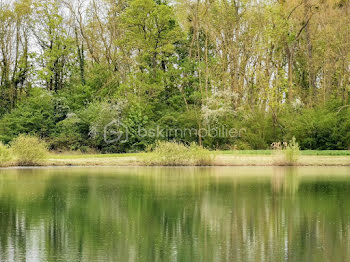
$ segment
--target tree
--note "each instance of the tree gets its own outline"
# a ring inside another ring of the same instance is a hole
[[[0,115],[5,111],[14,107],[18,98],[26,89],[29,84],[28,81],[30,69],[29,36],[29,16],[31,12],[30,2],[27,0],[16,1],[14,4],[0,4],[0,85]]]
[[[64,27],[64,17],[60,13],[61,7],[58,0],[52,0],[48,1],[38,1],[34,2],[35,11],[32,18],[34,26],[32,30],[38,44],[41,48],[41,52],[37,56],[38,70],[37,70],[39,81],[42,81],[48,90],[56,92],[64,87],[65,83],[69,80],[69,75],[71,74],[70,67],[72,62],[73,48],[73,40]]]

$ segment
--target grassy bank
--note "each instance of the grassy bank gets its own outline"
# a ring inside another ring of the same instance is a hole
[[[304,156],[350,156],[350,150],[302,150],[301,149],[300,154]],[[219,154],[228,155],[273,155],[274,151],[275,150],[229,150],[227,151],[218,151]]]
[[[139,166],[146,165],[144,159],[149,157],[149,153],[137,153],[115,154],[92,154],[70,153],[50,153],[46,161],[41,164],[43,166]],[[272,150],[238,150],[234,151],[214,151],[215,157],[211,165],[216,166],[271,166],[284,165],[276,161],[276,156]],[[350,151],[301,151],[296,166],[350,166]],[[16,164],[11,162],[6,166],[16,166]]]
[[[148,155],[150,153],[132,153],[128,154],[51,154],[45,164],[48,165],[71,165],[94,166],[117,166],[140,165],[145,165],[144,160]],[[212,165],[217,166],[268,166],[281,165],[276,160],[276,156],[273,151],[265,150],[250,151],[219,151],[215,152],[215,158],[213,161]],[[301,151],[298,161],[295,165],[304,166],[350,166],[350,151]]]

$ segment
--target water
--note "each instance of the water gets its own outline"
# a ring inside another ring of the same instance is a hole
[[[72,168],[6,169],[0,170],[0,261],[200,261],[333,261],[350,261],[350,168],[319,168],[244,167],[182,168],[135,168]]]

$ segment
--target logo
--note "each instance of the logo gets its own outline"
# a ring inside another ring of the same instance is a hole
[[[134,129],[129,130],[127,125],[123,124],[121,120],[113,120],[104,127],[104,140],[107,144],[116,143],[124,143],[128,142],[130,134],[134,135],[138,139],[148,138],[157,139],[167,139],[195,137],[200,137],[204,138],[208,137],[215,138],[240,138],[247,131],[243,128],[239,129],[233,128],[226,128],[225,126],[217,127],[213,127],[209,126],[205,128],[195,129],[197,128],[165,128],[158,125],[152,128],[146,128],[142,126],[135,127]]]
[[[129,134],[128,127],[125,125],[119,120],[113,120],[104,127],[104,141],[108,144],[119,142],[120,143],[124,143],[128,142]]]

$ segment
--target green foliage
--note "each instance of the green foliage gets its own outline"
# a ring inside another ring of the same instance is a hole
[[[89,86],[85,85],[82,85],[78,84],[80,85],[75,85],[69,86],[63,89],[58,92],[57,97],[63,100],[65,105],[69,110],[70,112],[74,112],[88,105],[92,100],[93,94],[92,90]]]
[[[193,144],[192,142],[188,148],[189,150],[190,161],[191,160],[193,165],[198,166],[208,166],[212,165],[214,158],[214,157],[213,153],[206,149],[201,146],[200,146],[193,142]]]
[[[41,51],[36,58],[38,63],[43,66],[37,70],[37,74],[38,80],[44,82],[48,90],[56,92],[62,89],[66,83],[67,77],[70,72],[71,63],[71,59],[74,53],[73,38],[68,33],[65,27],[63,26],[64,20],[63,16],[60,12],[62,7],[59,1],[51,0],[46,1],[33,1],[34,9],[34,22],[40,24],[40,27],[34,29],[34,33],[40,43]]]
[[[87,136],[84,136],[84,124],[80,118],[76,114],[72,113],[67,115],[67,118],[57,123],[56,130],[57,134],[54,135],[51,141],[51,145],[52,149],[57,150],[69,151],[76,150],[80,150],[87,145]]]
[[[213,160],[213,154],[206,149],[193,143],[188,146],[181,143],[173,142],[157,142],[156,146],[153,152],[147,154],[145,158],[145,163],[149,165],[172,166],[185,166],[189,165],[202,166],[207,166],[212,164]]]
[[[12,156],[9,148],[5,145],[0,142],[0,166],[3,166],[4,165],[12,159]]]
[[[155,0],[87,1],[85,9],[67,1],[15,0],[0,6],[0,141],[7,144],[20,134],[38,135],[48,141],[50,148],[57,150],[95,150],[103,152],[134,152],[144,150],[159,140],[172,140],[188,144],[196,142],[209,149],[266,149],[275,141],[286,141],[295,136],[302,150],[343,150],[350,149],[350,118],[348,69],[350,49],[347,42],[348,14],[349,4],[331,5],[325,0],[312,7],[312,22],[299,23],[305,20],[304,4],[294,0],[272,3],[241,1],[238,9],[234,1],[181,1],[177,4]],[[195,130],[211,128],[239,131],[239,135],[232,137],[172,134],[167,137],[149,137],[138,134],[140,129]],[[128,141],[112,143],[105,142],[105,127],[118,120],[128,132]]]
[[[180,143],[172,142],[158,142],[154,150],[146,159],[146,163],[152,165],[176,166],[181,166],[187,164],[189,159],[188,160],[189,153],[188,148],[184,145]]]
[[[100,102],[96,101],[89,104],[86,109],[82,110],[78,115],[80,119],[80,129],[86,139],[87,144],[91,147],[95,148],[104,152],[123,151],[124,144],[117,143],[106,143],[105,138],[105,130],[110,124],[112,130],[115,126],[113,123],[116,121],[116,125],[121,119],[122,113],[124,109],[125,105],[124,101],[106,101]]]
[[[55,125],[56,119],[61,116],[58,108],[55,108],[55,102],[52,94],[44,90],[34,88],[36,89],[32,89],[28,97],[23,98],[11,112],[4,115],[0,122],[0,140],[1,140],[7,143],[13,139],[21,133],[36,134],[42,137],[49,137],[55,129]]]
[[[346,109],[342,111],[338,112],[341,107],[336,101],[333,101],[325,107],[320,106],[309,109],[304,109],[299,112],[287,112],[283,117],[283,123],[285,121],[286,131],[290,139],[292,133],[300,143],[300,148],[303,149],[324,150],[329,149],[348,149],[350,145],[348,140],[349,136],[350,119],[349,114],[350,111]]]
[[[125,37],[123,40],[123,44],[127,46],[130,50],[141,50],[139,58],[139,62],[142,66],[154,68],[159,66],[157,61],[167,59],[174,53],[175,49],[174,44],[181,38],[181,33],[171,7],[165,4],[158,4],[152,0],[133,0],[125,11],[122,18],[125,33]]]
[[[15,139],[11,143],[11,150],[13,154],[16,159],[16,163],[21,166],[30,166],[39,165],[42,161],[46,159],[48,152],[46,143],[34,136],[21,134]]]
[[[266,149],[273,141],[277,135],[276,134],[281,131],[274,126],[271,114],[266,112],[261,112],[257,110],[253,110],[252,112],[247,112],[244,110],[243,112],[241,111],[238,117],[239,122],[236,122],[236,126],[240,128],[244,128],[244,132],[242,132],[242,137],[235,143],[239,149]]]

